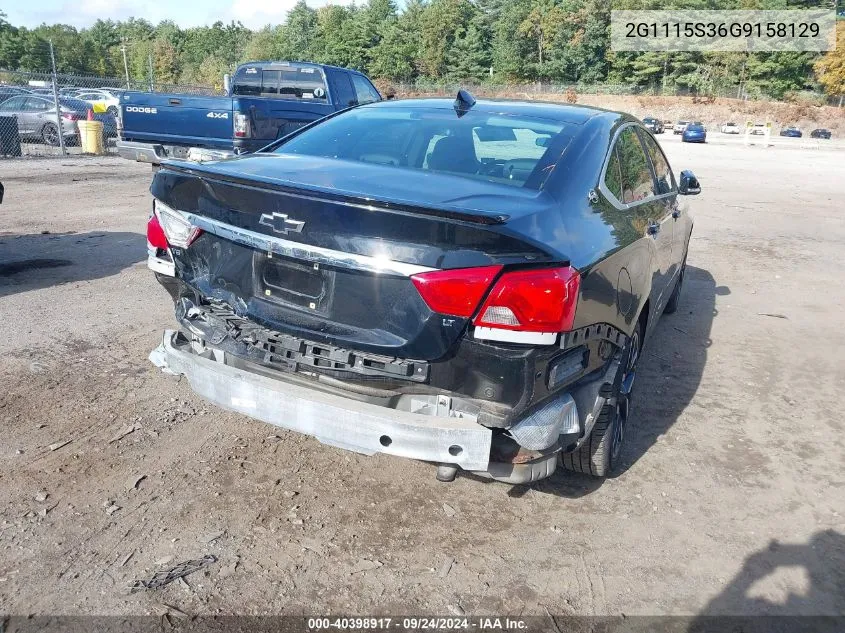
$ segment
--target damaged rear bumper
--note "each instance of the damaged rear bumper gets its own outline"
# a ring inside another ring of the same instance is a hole
[[[226,364],[226,353],[208,348],[202,355],[196,353],[188,341],[179,341],[175,330],[166,330],[161,345],[151,352],[150,360],[165,371],[177,375],[185,375],[195,392],[218,405],[279,427],[310,435],[326,444],[370,455],[378,452],[420,460],[456,465],[465,470],[484,472],[488,470],[493,432],[469,419],[438,417],[405,412],[340,397],[290,383],[281,378],[271,378]]]

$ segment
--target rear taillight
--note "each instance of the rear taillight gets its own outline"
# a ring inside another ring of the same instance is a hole
[[[411,279],[429,308],[438,313],[466,318],[474,316],[475,337],[490,340],[536,344],[554,344],[557,333],[571,330],[577,305],[580,277],[578,271],[571,267],[563,267],[509,271],[501,274],[501,265],[475,268],[436,271],[414,275]]]
[[[169,246],[165,235],[157,216],[153,213],[148,221],[147,230],[147,240],[149,245],[157,249],[166,250]]]
[[[234,137],[243,138],[249,137],[250,133],[249,126],[249,121],[247,115],[242,113],[234,113]]]
[[[414,275],[411,278],[421,296],[432,311],[443,314],[467,318],[474,314],[480,302],[493,280],[501,270],[503,266],[489,266],[474,268],[436,271]]]
[[[202,233],[201,229],[193,225],[179,212],[162,203],[158,200],[154,200],[154,216],[158,217],[158,222],[169,245],[181,248],[188,248]]]
[[[495,284],[473,322],[476,327],[526,332],[553,333],[567,331],[572,328],[577,302],[580,279],[579,273],[572,267],[520,270],[505,273]]]
[[[66,120],[71,121],[78,121],[84,119],[81,115],[71,112],[62,112],[61,117]]]

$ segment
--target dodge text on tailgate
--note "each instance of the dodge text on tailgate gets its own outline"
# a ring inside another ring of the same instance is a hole
[[[195,391],[220,405],[276,425],[312,435],[325,443],[369,454],[381,452],[437,463],[439,479],[452,479],[460,468],[520,484],[546,477],[559,465],[603,477],[616,466],[632,412],[631,401],[640,349],[662,313],[678,307],[692,222],[682,196],[700,192],[691,171],[675,176],[653,136],[631,116],[589,108],[517,102],[479,102],[462,90],[455,101],[439,99],[374,103],[344,111],[289,136],[261,153],[201,165],[166,163],[153,180],[154,207],[148,226],[149,264],[174,300],[178,330],[168,331],[150,359],[168,372],[186,375]]]

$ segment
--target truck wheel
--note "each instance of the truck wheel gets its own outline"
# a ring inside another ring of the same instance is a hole
[[[44,142],[49,145],[54,146],[59,146],[59,134],[57,126],[52,123],[46,123],[42,129],[41,135]]]
[[[684,279],[685,271],[685,261],[682,266],[674,287],[673,292],[664,308],[664,314],[670,314],[675,313],[678,307]]]
[[[624,443],[626,428],[631,417],[631,401],[633,386],[642,343],[642,328],[639,321],[623,353],[623,360],[613,384],[604,385],[602,395],[609,399],[602,408],[590,435],[578,450],[560,456],[564,469],[603,478],[609,476],[618,465]]]

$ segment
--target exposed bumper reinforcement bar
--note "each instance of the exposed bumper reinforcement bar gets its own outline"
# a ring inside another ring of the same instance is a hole
[[[280,427],[311,435],[323,443],[370,455],[379,452],[419,460],[458,465],[464,470],[488,471],[492,431],[466,419],[429,416],[409,413],[343,398],[226,365],[223,352],[215,351],[216,360],[194,353],[189,342],[175,342],[176,331],[166,330],[161,345],[150,354],[150,359],[155,365],[172,374],[185,375],[196,393],[222,407]]]

